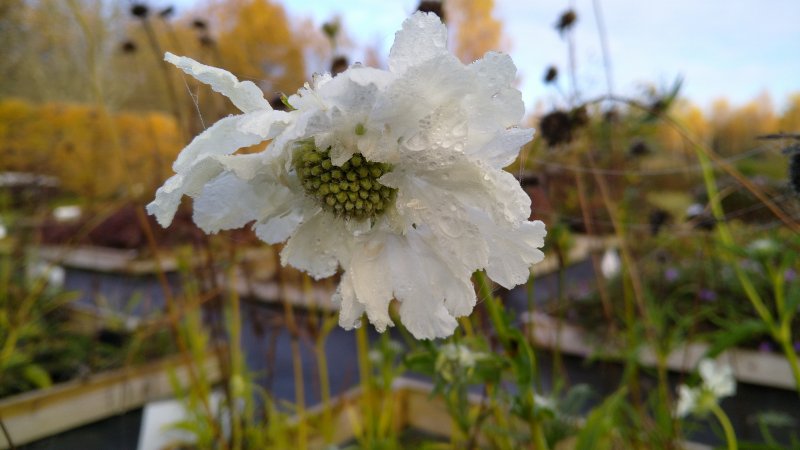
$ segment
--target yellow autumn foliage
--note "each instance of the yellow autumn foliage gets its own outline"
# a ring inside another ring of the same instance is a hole
[[[110,114],[98,107],[82,104],[50,103],[35,105],[21,100],[8,99],[0,101],[0,171],[17,171],[38,173],[57,177],[66,191],[88,199],[98,200],[133,195],[149,195],[171,172],[170,163],[183,145],[174,119],[161,113],[120,113]]]

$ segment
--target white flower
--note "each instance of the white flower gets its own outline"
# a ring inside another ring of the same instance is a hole
[[[698,369],[702,380],[701,384],[693,388],[683,385],[679,385],[679,396],[676,408],[676,415],[683,418],[690,413],[701,415],[709,411],[722,398],[734,395],[736,391],[736,382],[732,372],[732,368],[728,365],[717,365],[711,358],[700,361]]]
[[[473,352],[468,346],[461,344],[448,343],[440,347],[435,363],[435,369],[445,380],[450,382],[454,380],[458,373],[469,374],[474,368],[478,361],[485,358],[486,354],[479,352]]]
[[[621,268],[621,261],[618,252],[614,249],[607,249],[604,253],[601,262],[600,268],[604,278],[609,279],[616,277],[619,273]]]
[[[81,214],[81,210],[80,206],[74,205],[70,205],[66,206],[62,206],[56,207],[53,211],[53,215],[57,222],[65,222],[74,221],[80,218]]]
[[[363,312],[380,332],[393,325],[388,312],[391,300],[398,299],[400,319],[415,337],[429,339],[451,335],[457,324],[456,317],[470,314],[477,299],[470,279],[473,272],[484,268],[492,279],[508,289],[528,280],[529,266],[543,259],[544,223],[528,221],[531,201],[511,174],[501,170],[517,158],[520,147],[531,139],[533,131],[516,127],[525,112],[520,92],[513,87],[516,69],[509,56],[493,52],[466,67],[446,50],[446,29],[435,14],[418,13],[405,21],[389,54],[389,71],[355,65],[335,77],[320,75],[288,99],[295,111],[274,111],[254,83],[238,81],[231,73],[167,53],[165,59],[231,99],[244,114],[223,118],[192,141],[179,155],[173,166],[176,174],[164,183],[147,209],[164,227],[170,223],[183,195],[194,197],[194,220],[206,233],[241,227],[251,222],[257,236],[269,244],[287,241],[280,260],[319,278],[333,275],[340,266],[343,272],[334,300],[340,304],[340,324],[347,329],[358,327]],[[239,148],[272,140],[260,153],[233,155]]]
[[[27,277],[30,282],[35,283],[42,281],[46,282],[51,288],[60,288],[64,286],[66,276],[65,269],[58,265],[52,264],[42,261],[35,262],[31,262],[27,268]]]

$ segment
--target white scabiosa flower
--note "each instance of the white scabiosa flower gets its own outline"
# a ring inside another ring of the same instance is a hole
[[[691,413],[704,416],[722,398],[734,395],[736,391],[736,382],[732,372],[732,368],[728,365],[719,365],[710,359],[704,359],[699,364],[698,370],[702,381],[699,386],[691,387],[684,385],[679,385],[676,413],[677,417],[684,417]]]
[[[435,363],[435,369],[444,380],[451,382],[459,376],[469,376],[475,368],[477,362],[488,357],[485,353],[472,351],[468,346],[461,344],[448,343],[442,346],[439,350]]]
[[[604,253],[601,262],[600,268],[604,278],[609,279],[615,278],[620,273],[621,267],[621,261],[618,253],[616,249],[607,249]]]
[[[335,77],[320,75],[288,99],[292,112],[274,111],[253,82],[240,82],[228,72],[167,53],[166,60],[228,97],[244,114],[223,118],[194,139],[179,155],[173,166],[176,173],[160,188],[148,209],[164,227],[170,224],[183,194],[194,198],[194,221],[208,234],[252,223],[256,236],[268,243],[286,242],[280,260],[318,278],[332,276],[340,266],[343,272],[334,300],[340,304],[340,325],[348,329],[358,326],[363,312],[379,332],[390,326],[389,305],[394,298],[399,302],[399,318],[415,337],[429,339],[451,335],[457,325],[456,317],[470,314],[476,301],[470,275],[481,269],[506,289],[527,281],[531,265],[543,259],[544,223],[529,220],[530,200],[513,176],[502,169],[517,158],[520,147],[530,140],[534,131],[517,127],[525,111],[520,92],[513,87],[516,69],[508,55],[488,52],[484,58],[466,66],[446,50],[446,28],[434,14],[417,13],[405,21],[389,54],[389,71],[355,65]],[[260,153],[234,154],[239,148],[270,141]]]

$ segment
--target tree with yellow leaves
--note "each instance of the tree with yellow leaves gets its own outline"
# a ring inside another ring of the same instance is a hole
[[[445,12],[449,27],[456,30],[454,35],[455,47],[454,52],[464,63],[470,63],[480,58],[488,51],[496,51],[503,50],[508,46],[502,35],[502,22],[493,16],[494,0],[446,0],[445,5]]]

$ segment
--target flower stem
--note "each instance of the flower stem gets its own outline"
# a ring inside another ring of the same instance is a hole
[[[786,356],[794,376],[798,394],[800,395],[800,361],[798,361],[798,357],[789,339],[784,338],[779,341]]]
[[[720,423],[723,429],[726,438],[728,450],[737,450],[738,446],[737,439],[732,425],[728,417],[724,411],[715,403],[711,408],[712,413],[713,413]]]
[[[500,341],[504,349],[509,350],[511,346],[511,336],[508,330],[507,323],[503,316],[502,306],[498,300],[492,293],[491,284],[484,272],[475,272],[475,280],[478,287],[479,293],[484,302],[489,313],[490,318],[497,332]],[[548,450],[548,446],[540,423],[534,416],[529,419],[530,433],[535,445],[535,450]],[[531,385],[530,384],[517,386],[520,390],[520,395],[530,394],[531,398],[534,398]],[[522,345],[529,346],[530,344],[523,339]]]

